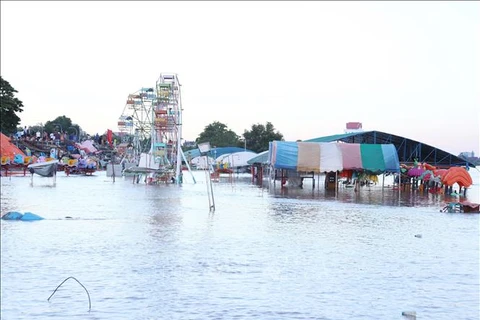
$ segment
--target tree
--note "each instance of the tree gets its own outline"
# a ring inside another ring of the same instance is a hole
[[[67,132],[70,127],[72,127],[72,120],[64,115],[56,118],[52,121],[47,121],[44,126],[44,130],[49,133],[54,132]]]
[[[15,114],[18,112],[23,112],[23,102],[14,96],[14,94],[19,92],[13,88],[8,81],[4,80],[0,75],[0,129],[3,133],[8,134],[15,133],[16,129],[20,122],[20,118]]]
[[[246,141],[245,145],[247,149],[251,150],[258,153],[265,151],[269,149],[269,142],[275,140],[283,141],[283,136],[280,132],[276,131],[273,125],[268,121],[265,126],[261,124],[253,124],[250,131],[245,130],[243,136]]]
[[[204,142],[210,142],[211,147],[220,147],[235,146],[238,144],[239,138],[237,134],[228,128],[225,124],[216,121],[206,126],[204,130],[199,136],[196,140],[197,145]]]

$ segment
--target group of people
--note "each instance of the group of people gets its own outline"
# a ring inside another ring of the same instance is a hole
[[[66,140],[68,139],[67,133],[56,132],[56,133],[53,132],[49,134],[45,131],[42,134],[40,131],[36,131],[34,134],[31,130],[25,126],[23,131],[18,131],[14,138],[27,141],[46,142],[51,142],[58,146]]]

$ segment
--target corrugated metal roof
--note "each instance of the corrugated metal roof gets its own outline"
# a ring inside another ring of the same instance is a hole
[[[315,138],[314,139],[304,140],[306,142],[331,142],[336,141],[353,136],[360,134],[357,132],[353,132],[355,133],[351,133],[339,134],[327,136]]]
[[[475,167],[475,164],[468,161],[448,152],[418,141],[388,133],[377,131],[365,131],[363,132],[356,132],[326,136],[305,140],[307,142],[330,142],[339,141],[347,143],[383,144],[394,144],[397,151],[400,163],[414,163],[416,160],[420,162],[426,162],[435,166],[464,166]]]

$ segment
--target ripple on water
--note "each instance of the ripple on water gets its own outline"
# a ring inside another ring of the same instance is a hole
[[[1,263],[1,298],[2,319],[359,319],[401,319],[401,311],[415,310],[419,317],[433,319],[479,319],[479,215],[447,214],[438,212],[444,200],[433,196],[407,198],[404,194],[399,204],[398,195],[390,190],[383,194],[378,189],[364,190],[358,195],[341,189],[337,196],[310,189],[269,190],[251,186],[249,177],[214,184],[216,211],[210,214],[206,186],[199,172],[197,184],[158,186],[134,185],[132,181],[119,179],[114,183],[100,173],[92,177],[58,177],[56,187],[48,186],[48,180],[36,179],[33,187],[29,186],[30,178],[1,179],[1,211],[32,211],[47,219],[35,222],[1,221],[2,258]],[[83,288],[73,281],[66,282],[48,303],[47,299],[60,282],[73,275],[89,290],[93,310],[88,313],[88,298]]]

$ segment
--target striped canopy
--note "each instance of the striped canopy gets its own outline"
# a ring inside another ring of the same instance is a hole
[[[366,171],[377,174],[385,172],[399,172],[400,167],[397,152],[393,144],[363,144],[312,142],[296,142],[274,141],[269,144],[269,159],[274,168],[309,172],[313,171],[314,173],[350,170]]]

